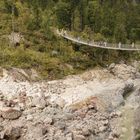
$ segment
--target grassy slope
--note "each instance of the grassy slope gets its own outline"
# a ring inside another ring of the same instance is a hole
[[[66,75],[78,73],[84,70],[92,68],[99,65],[105,66],[107,64],[115,61],[119,61],[122,57],[128,58],[130,54],[125,52],[125,56],[122,52],[111,51],[99,49],[89,48],[85,46],[80,46],[80,47],[64,40],[56,36],[51,32],[44,33],[42,30],[34,31],[27,30],[28,21],[32,20],[32,15],[29,13],[31,12],[27,7],[26,5],[23,5],[19,2],[16,3],[16,7],[18,7],[20,16],[19,17],[15,17],[15,29],[18,31],[23,33],[25,38],[28,42],[30,46],[29,48],[25,50],[24,47],[25,44],[23,43],[17,48],[16,49],[10,46],[9,46],[8,42],[5,38],[5,35],[8,35],[11,31],[11,14],[4,12],[3,11],[3,1],[0,1],[0,11],[1,9],[0,16],[0,66],[3,67],[9,68],[11,67],[15,67],[27,69],[33,68],[37,70],[43,77],[44,78],[54,79],[57,78],[61,78]],[[42,17],[43,15],[45,13],[42,13]],[[120,56],[118,60],[118,55]]]

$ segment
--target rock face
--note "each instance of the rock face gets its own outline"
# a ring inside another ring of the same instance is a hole
[[[135,75],[134,68],[132,66],[128,66],[124,64],[112,64],[108,70],[97,70],[89,71],[80,75],[66,77],[65,79],[52,81],[40,81],[42,82],[29,81],[31,73],[36,76],[35,72],[29,71],[31,72],[18,69],[12,69],[8,71],[3,69],[0,78],[0,139],[15,140],[27,140],[31,139],[44,140],[113,140],[119,140],[121,135],[121,134],[118,130],[118,119],[122,119],[123,113],[119,110],[122,105],[126,105],[126,103],[135,108],[139,105],[140,91],[139,89],[140,85],[140,79],[134,79]],[[135,113],[134,126],[134,138],[139,137],[139,108]],[[124,127],[122,128],[124,133],[129,129]],[[130,99],[126,100],[126,98],[131,91]],[[128,78],[129,80],[125,80]]]
[[[6,129],[2,137],[1,138],[3,139],[16,140],[20,138],[21,136],[21,128],[17,127],[8,127],[10,128]]]
[[[132,91],[134,87],[134,83],[128,81],[128,82],[125,83],[123,87],[120,88],[117,92],[117,94],[119,94],[123,96],[123,97],[127,96],[128,93]]]
[[[128,102],[132,105],[135,107],[133,108],[138,108],[136,107],[140,106],[140,88],[137,88],[134,93],[129,96]]]
[[[110,65],[109,68],[110,72],[111,72],[119,78],[126,80],[130,78],[134,78],[133,79],[136,77],[137,73],[137,69],[131,66],[127,66],[126,64],[117,64],[115,65],[114,63]]]
[[[139,140],[140,138],[140,106],[135,110],[134,119],[134,133],[133,140]]]

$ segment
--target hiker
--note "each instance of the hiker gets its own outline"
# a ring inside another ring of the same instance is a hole
[[[118,47],[121,48],[121,42],[119,42]]]
[[[89,38],[87,43],[90,45],[91,41]]]
[[[78,37],[77,40],[80,41],[80,37]]]
[[[63,35],[66,36],[66,31],[63,31]]]
[[[104,46],[106,47],[107,46],[107,42],[104,42]]]
[[[135,48],[135,43],[133,41],[132,46],[132,48]]]

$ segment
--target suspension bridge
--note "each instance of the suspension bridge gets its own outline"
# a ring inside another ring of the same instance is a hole
[[[93,47],[106,49],[119,50],[134,51],[140,51],[140,45],[136,44],[120,44],[122,43],[116,44],[105,42],[95,42],[91,40],[92,41],[87,40],[89,41],[79,38],[81,37],[74,37],[71,35],[66,32],[68,31],[63,31],[63,30],[61,31],[57,30],[57,34],[62,37],[73,42],[74,43],[75,43],[88,46]]]

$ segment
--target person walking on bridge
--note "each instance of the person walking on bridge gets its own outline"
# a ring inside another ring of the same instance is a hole
[[[67,32],[65,30],[63,34],[65,37],[67,34]]]
[[[118,47],[121,48],[121,42],[119,42]]]
[[[80,37],[78,37],[77,40],[80,41]]]
[[[64,30],[62,28],[61,30],[61,34],[64,34]]]
[[[104,47],[107,47],[107,42],[105,40],[104,45]]]
[[[132,48],[135,48],[135,44],[136,43],[132,42]]]

